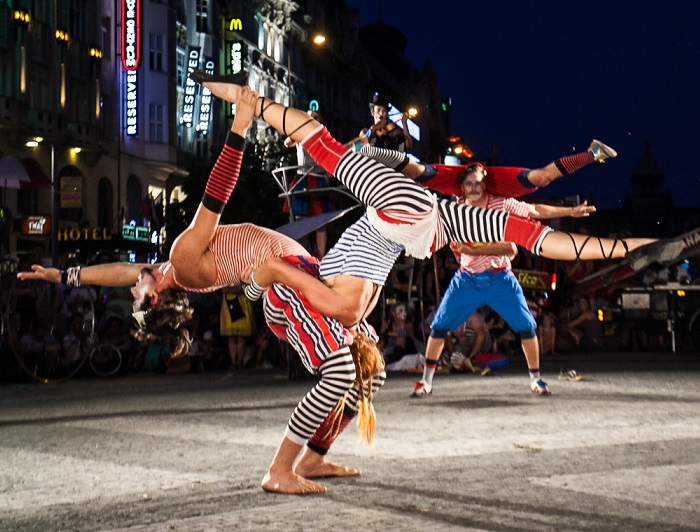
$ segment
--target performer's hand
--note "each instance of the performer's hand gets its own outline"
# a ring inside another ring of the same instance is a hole
[[[22,281],[27,280],[39,280],[52,282],[56,283],[60,282],[61,275],[59,270],[55,268],[45,268],[37,263],[31,266],[32,272],[21,272],[17,273],[17,278]]]
[[[236,102],[236,114],[231,128],[233,132],[238,134],[245,138],[245,136],[253,120],[256,105],[259,95],[247,86],[240,88]]]
[[[450,242],[450,249],[456,254],[467,254],[472,250],[479,247],[483,247],[486,243],[474,242],[465,242],[461,243],[457,242]]]
[[[596,212],[595,206],[589,206],[586,199],[582,204],[572,207],[572,212],[571,217],[577,218],[582,217],[588,217],[592,212]]]

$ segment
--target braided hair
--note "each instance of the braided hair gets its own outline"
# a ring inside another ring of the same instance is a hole
[[[358,388],[360,392],[360,397],[357,407],[357,425],[360,441],[365,441],[369,444],[373,443],[376,423],[376,416],[372,401],[373,391],[372,384],[373,376],[379,374],[384,368],[384,360],[375,343],[365,333],[358,333],[355,337],[350,349],[356,369],[356,379],[353,387]],[[336,437],[340,431],[341,424],[347,396],[344,396],[336,405],[331,413],[331,424],[327,433],[324,437]]]

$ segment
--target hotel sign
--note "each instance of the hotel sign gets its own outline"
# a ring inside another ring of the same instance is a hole
[[[76,228],[66,229],[58,229],[58,241],[69,241],[73,242],[84,241],[97,241],[110,240],[113,238],[106,227],[96,227],[92,228],[84,228],[80,229]]]

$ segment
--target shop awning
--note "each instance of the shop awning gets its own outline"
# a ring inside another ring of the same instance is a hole
[[[20,184],[21,188],[51,188],[52,185],[51,178],[45,174],[38,162],[30,158],[26,158],[21,162],[29,177],[29,181],[22,181]]]

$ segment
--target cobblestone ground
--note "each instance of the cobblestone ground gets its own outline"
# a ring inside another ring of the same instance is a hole
[[[314,382],[310,380],[288,382],[283,375],[265,372],[166,375],[141,374],[119,379],[77,379],[54,385],[7,384],[0,387],[0,530],[210,531],[215,530],[501,530],[700,530],[700,356],[663,354],[606,354],[548,359],[543,365],[554,395],[544,399],[529,393],[527,373],[519,363],[496,376],[438,375],[433,395],[421,400],[408,399],[415,376],[393,373],[375,401],[379,419],[377,440],[372,447],[358,445],[352,426],[337,442],[329,458],[363,469],[361,478],[324,480],[328,494],[302,497],[266,494],[259,487],[294,405]],[[574,367],[587,378],[581,382],[559,382],[556,377],[560,366]]]

